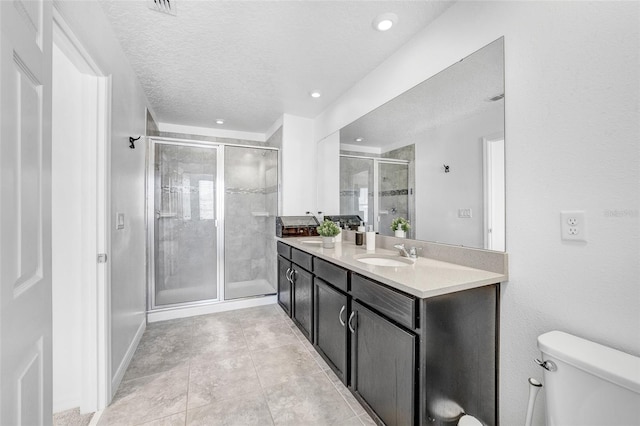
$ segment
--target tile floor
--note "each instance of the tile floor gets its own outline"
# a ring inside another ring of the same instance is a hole
[[[375,424],[277,304],[259,307],[149,324],[113,401],[101,416],[98,425],[152,425],[156,426],[191,425],[331,425],[358,426]]]

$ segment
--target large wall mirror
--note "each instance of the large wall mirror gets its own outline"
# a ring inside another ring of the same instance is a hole
[[[504,88],[504,42],[502,37],[343,128],[339,131],[340,149],[340,215],[358,214],[381,234],[392,235],[391,222],[398,217],[406,218],[412,223],[408,238],[501,251],[505,249]]]

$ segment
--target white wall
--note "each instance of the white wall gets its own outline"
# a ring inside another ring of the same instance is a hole
[[[112,376],[122,371],[126,357],[130,352],[137,332],[146,320],[146,283],[145,186],[145,142],[138,140],[135,151],[129,148],[128,137],[144,135],[146,97],[97,1],[61,1],[56,4],[64,18],[103,73],[112,76],[111,157],[111,249],[109,260],[111,275],[111,314]],[[125,213],[125,229],[115,230],[115,212]]]
[[[81,128],[78,124],[82,115],[82,76],[69,60],[54,44],[53,50],[52,97],[52,293],[53,337],[52,341],[53,363],[53,411],[58,412],[80,406],[81,378],[81,333],[82,316],[81,309],[82,280],[81,273],[82,246],[81,235],[81,163],[82,141]]]
[[[507,227],[510,281],[502,287],[500,350],[500,422],[505,425],[523,424],[528,393],[527,377],[541,378],[541,371],[531,360],[538,355],[536,336],[552,329],[563,330],[640,356],[639,218],[640,198],[639,105],[640,42],[639,7],[638,2],[459,2],[447,10],[442,16],[315,119],[316,141],[323,138],[419,82],[501,36],[505,36]],[[560,209],[585,209],[589,239],[587,244],[572,244],[560,241]],[[537,404],[535,423],[543,424],[544,405]]]
[[[504,119],[503,109],[500,102],[491,108],[479,113],[428,130],[415,137],[415,192],[416,208],[415,227],[417,239],[458,244],[471,247],[484,247],[484,235],[483,158],[483,138],[503,131]],[[472,218],[458,218],[458,209],[468,209],[472,209]],[[444,163],[450,167],[450,173],[444,173]]]
[[[316,214],[316,144],[313,133],[313,120],[288,114],[283,114],[282,156],[282,215],[304,215],[307,210]]]
[[[340,214],[339,194],[340,190],[340,177],[339,168],[334,168],[325,166],[325,159],[329,160],[329,164],[334,164],[334,159],[339,156],[340,150],[340,132],[338,131],[328,136],[322,140],[318,141],[316,150],[317,154],[316,166],[317,168],[317,209],[327,215],[335,215]]]

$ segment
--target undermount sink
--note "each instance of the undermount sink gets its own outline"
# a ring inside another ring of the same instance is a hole
[[[415,262],[413,260],[405,258],[398,256],[391,256],[375,254],[365,254],[361,255],[354,256],[355,260],[363,263],[377,266],[396,267],[402,267],[411,265]]]
[[[304,240],[300,242],[302,243],[305,244],[322,244],[322,240]]]

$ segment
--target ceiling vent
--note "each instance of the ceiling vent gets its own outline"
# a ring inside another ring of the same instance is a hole
[[[177,16],[176,0],[147,0],[148,7],[153,10],[170,15]]]

